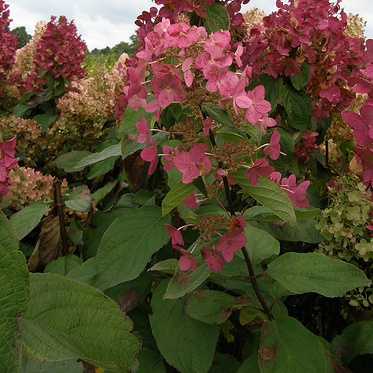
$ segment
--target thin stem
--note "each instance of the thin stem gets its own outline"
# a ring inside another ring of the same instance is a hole
[[[61,194],[61,181],[57,181],[53,183],[54,191],[54,203],[55,209],[59,218],[60,231],[62,248],[62,255],[65,256],[68,254],[68,246],[66,233],[64,217],[63,210],[63,206]]]
[[[271,311],[263,297],[258,286],[252,262],[248,253],[246,249],[246,247],[242,247],[242,251],[246,262],[250,277],[250,280],[255,293],[259,301],[262,306],[265,313],[269,319],[273,322],[274,318]]]
[[[242,249],[242,250],[246,263],[248,269],[249,275],[250,280],[255,293],[262,307],[264,312],[270,320],[274,320],[274,318],[271,311],[263,297],[260,291],[252,262],[248,253],[245,246]],[[222,176],[223,183],[227,201],[229,209],[231,216],[235,216],[235,212],[229,186],[228,179],[226,176]],[[210,128],[209,136],[212,146],[216,148],[216,142],[213,133]],[[220,161],[219,163],[219,167],[223,167]]]

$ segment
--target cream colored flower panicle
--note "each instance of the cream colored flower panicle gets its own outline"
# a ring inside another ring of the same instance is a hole
[[[9,177],[13,184],[9,185],[9,190],[8,197],[10,206],[16,210],[19,210],[34,201],[49,201],[53,200],[54,192],[53,184],[56,179],[50,175],[46,175],[32,168],[21,167],[17,167],[10,172]],[[64,180],[61,185],[62,192],[67,189],[67,182]]]
[[[20,74],[23,80],[26,79],[27,75],[33,70],[34,66],[34,55],[38,42],[43,35],[47,24],[47,22],[43,21],[39,21],[35,26],[35,32],[33,36],[30,40],[24,47],[17,50],[16,55],[15,62],[12,71],[13,74]]]

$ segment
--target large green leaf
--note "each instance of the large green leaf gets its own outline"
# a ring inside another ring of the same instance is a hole
[[[28,272],[24,255],[18,251],[18,243],[16,234],[9,221],[1,211],[0,213],[0,306],[0,371],[4,373],[15,373],[20,371],[21,365],[21,352],[19,334],[18,317],[25,311],[27,306],[28,286]]]
[[[334,373],[333,364],[333,360],[327,342],[316,336],[304,327],[300,322],[293,318],[286,316],[266,323],[262,327],[262,335],[259,350],[259,364],[261,373],[292,373],[296,372],[307,373]]]
[[[360,286],[368,286],[371,282],[367,278],[363,272],[354,265],[343,261],[339,259],[333,259],[320,253],[298,253],[290,252],[278,257],[269,264],[266,273],[292,292],[299,294],[309,292],[313,292],[318,293],[327,297],[336,297],[340,296],[344,293]]]
[[[216,121],[216,122],[220,123],[229,127],[234,127],[234,123],[226,109],[225,109],[219,105],[216,104],[212,106],[201,106],[201,110],[204,115],[210,117]]]
[[[294,128],[299,130],[303,133],[307,129],[311,122],[312,108],[310,97],[303,91],[298,91],[292,87],[287,85],[283,85],[280,91],[281,97],[285,107],[286,112],[289,117],[291,126]]]
[[[260,263],[263,260],[273,255],[278,255],[280,251],[280,245],[278,241],[271,235],[265,231],[248,224],[245,228],[244,232],[247,239],[246,248],[253,263],[256,264]]]
[[[170,212],[174,208],[178,205],[196,189],[194,183],[184,184],[181,180],[175,184],[165,197],[162,202],[162,216],[164,216]]]
[[[150,317],[151,328],[158,347],[160,351],[168,363],[173,366],[181,373],[194,373],[192,372],[204,373],[208,371],[211,366],[220,329],[217,325],[209,325],[190,317],[185,311],[182,299],[162,299],[167,285],[167,281],[163,281],[154,292],[151,303],[153,313]]]
[[[66,207],[74,211],[84,212],[88,212],[91,208],[92,198],[92,196],[87,186],[83,185],[76,188],[68,195],[68,199],[65,202]]]
[[[84,261],[96,255],[99,245],[103,237],[103,235],[108,228],[118,216],[125,212],[125,208],[113,208],[106,212],[98,211],[93,215],[92,220],[92,224],[85,227],[83,234],[84,247],[83,250],[83,255]]]
[[[136,373],[166,373],[166,369],[164,364],[164,360],[158,351],[154,351],[146,348],[143,348],[139,353],[138,358],[140,366]]]
[[[294,88],[299,91],[305,87],[309,79],[310,75],[310,68],[307,62],[303,62],[301,66],[301,68],[302,74],[295,74],[290,76],[290,80]]]
[[[58,119],[58,115],[52,115],[45,113],[41,114],[39,114],[34,117],[33,120],[34,120],[40,125],[41,129],[41,133],[44,134],[49,127]]]
[[[131,333],[132,327],[132,321],[123,314],[116,303],[97,289],[56,274],[47,273],[45,274],[30,274],[30,296],[27,310],[20,322],[23,340],[23,350],[28,358],[39,360],[56,361],[78,358],[114,372],[124,373],[136,370],[138,365],[136,357],[141,345],[137,336]]]
[[[116,157],[122,155],[121,144],[122,143],[117,143],[119,144],[112,145],[106,148],[100,152],[91,154],[80,160],[76,166],[76,170],[81,169],[81,167],[84,167],[112,157]]]
[[[217,32],[223,30],[230,30],[230,17],[226,9],[222,4],[217,3],[213,3],[210,5],[205,5],[204,7],[206,12],[206,16],[203,21],[204,21],[204,25],[206,29],[209,33]]]
[[[56,259],[49,262],[44,271],[44,273],[51,273],[58,274],[62,276],[66,276],[67,272],[68,273],[75,268],[79,267],[82,263],[80,258],[77,255],[73,254],[69,254],[66,256],[62,256]]]
[[[91,152],[87,151],[73,151],[66,153],[56,158],[54,162],[55,164],[58,168],[62,168],[65,172],[75,172],[83,170],[85,166],[83,166],[77,167],[77,164],[84,158],[92,154]]]
[[[113,221],[103,235],[99,244],[96,257],[85,262],[78,268],[69,273],[69,278],[82,278],[89,274],[93,280],[92,285],[102,290],[112,287],[120,283],[134,279],[143,271],[146,265],[150,260],[152,255],[170,240],[170,236],[165,230],[164,223],[170,224],[170,216],[161,217],[161,209],[155,206],[145,206],[137,209],[127,209]]]
[[[253,186],[246,178],[244,170],[239,172],[233,173],[231,175],[246,193],[251,196],[262,205],[271,211],[276,215],[296,228],[297,226],[296,218],[292,202],[283,190],[271,180],[265,178],[259,177],[259,182],[257,186]]]
[[[186,299],[186,303],[185,310],[188,315],[196,319],[209,324],[215,323],[220,324],[226,320],[231,314],[233,307],[237,305],[236,299],[232,296],[223,292],[215,290],[198,290],[191,293]]]
[[[18,240],[20,240],[29,234],[40,222],[42,218],[49,208],[47,204],[41,201],[35,201],[21,210],[15,214],[11,216],[10,220],[17,234]]]
[[[344,352],[342,356],[342,362],[345,364],[349,364],[356,356],[366,354],[373,354],[373,322],[367,320],[352,323],[344,330],[341,336],[337,336],[333,341],[332,344],[334,348],[337,348]]]
[[[205,281],[212,271],[209,268],[206,263],[204,263],[199,265],[196,269],[190,272],[178,270],[171,279],[165,292],[164,297],[166,299],[173,299],[180,298],[186,294],[194,290]]]
[[[29,360],[24,357],[24,360],[21,373],[82,373],[84,369],[82,363],[76,359],[65,360],[56,362],[41,362],[34,360]]]

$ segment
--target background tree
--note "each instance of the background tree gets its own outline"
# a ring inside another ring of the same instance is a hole
[[[11,30],[12,33],[18,36],[18,49],[22,48],[23,47],[29,42],[32,37],[31,35],[27,33],[25,26],[19,26],[21,27],[17,27]]]

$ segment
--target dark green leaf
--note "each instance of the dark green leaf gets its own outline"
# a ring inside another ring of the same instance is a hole
[[[163,281],[156,289],[152,297],[151,305],[153,313],[150,317],[150,321],[154,337],[161,353],[169,364],[173,366],[181,373],[189,373],[193,372],[206,373],[209,369],[211,365],[220,329],[217,325],[209,325],[192,318],[186,313],[181,299],[163,299],[164,292],[167,285],[167,281]]]
[[[40,114],[38,115],[36,115],[33,119],[39,124],[41,128],[41,132],[43,133],[57,120],[58,116],[59,115]]]
[[[259,182],[257,186],[253,186],[246,178],[245,171],[239,171],[241,172],[232,173],[232,176],[245,192],[251,196],[257,201],[276,215],[296,228],[297,224],[294,209],[292,203],[289,198],[283,190],[271,180],[265,178],[259,177]]]
[[[170,212],[174,208],[178,205],[196,189],[194,183],[184,184],[181,180],[175,184],[165,197],[162,202],[162,216],[164,216]]]
[[[281,97],[285,107],[286,112],[290,120],[290,125],[303,133],[309,127],[311,122],[312,108],[310,97],[303,91],[298,91],[291,87],[287,85],[283,85],[280,91]]]
[[[141,107],[138,108],[138,110],[133,109],[130,105],[127,105],[126,110],[122,118],[119,130],[120,130],[120,132],[125,134],[137,132],[136,126],[137,125],[135,124],[141,120],[140,114],[141,116],[142,114],[150,125],[154,117],[152,113],[148,113]]]
[[[246,248],[253,263],[256,264],[260,263],[261,261],[270,257],[274,255],[278,255],[280,251],[280,245],[278,241],[271,235],[265,231],[261,229],[256,228],[252,225],[248,224],[245,228],[244,232],[247,240]]]
[[[140,351],[140,352],[138,356],[139,363],[140,365],[138,371],[135,373],[166,373],[166,369],[163,361],[163,357],[161,356],[159,352],[145,348]]]
[[[230,127],[234,127],[234,124],[228,112],[224,108],[219,105],[214,105],[210,107],[208,106],[202,106],[201,109],[202,113],[206,116],[210,117],[219,123]]]
[[[234,297],[221,291],[209,290],[198,290],[192,292],[186,299],[186,303],[185,310],[188,315],[200,321],[210,324],[215,323],[220,324],[226,320],[231,315],[232,309],[237,304]]]
[[[69,194],[68,198],[65,202],[66,207],[74,211],[85,212],[89,211],[91,209],[92,197],[89,190],[87,186],[83,185],[84,186],[80,186],[75,189]]]
[[[223,30],[230,30],[230,17],[226,9],[222,4],[217,3],[213,3],[210,5],[205,5],[204,7],[206,12],[206,16],[204,20],[204,25],[208,33],[212,33],[217,32]]]
[[[87,177],[90,180],[94,178],[105,174],[113,170],[115,163],[119,157],[120,156],[114,156],[116,157],[111,157],[103,160],[96,163],[91,166],[88,174]]]
[[[28,358],[40,360],[57,361],[79,357],[83,360],[111,371],[120,373],[136,371],[138,365],[136,355],[141,345],[138,337],[130,333],[132,329],[132,321],[123,314],[116,303],[98,290],[86,285],[55,274],[32,274],[30,276],[30,296],[27,310],[20,322],[23,339],[23,349]]]
[[[84,278],[89,274],[94,280],[93,285],[98,288],[103,290],[129,280],[136,278],[144,269],[146,265],[150,260],[152,255],[170,240],[170,236],[165,230],[164,223],[170,224],[170,216],[162,217],[160,208],[155,206],[145,206],[137,209],[127,209],[112,222],[103,235],[100,241],[96,257],[83,263],[80,267],[68,273],[70,278]]]
[[[318,293],[327,297],[337,297],[342,295],[346,292],[361,286],[368,286],[371,282],[359,268],[352,264],[343,261],[339,259],[333,259],[320,253],[299,253],[289,252],[274,259],[268,266],[266,274],[272,277],[289,290],[294,293],[300,294],[308,292],[313,292]]]
[[[75,172],[83,170],[85,166],[78,167],[77,164],[84,158],[85,158],[93,153],[86,151],[72,151],[67,153],[66,153],[56,158],[54,162],[55,164],[58,168],[62,168],[65,172]]]
[[[18,249],[18,242],[16,234],[9,221],[4,214],[0,211],[0,290],[0,369],[1,373],[15,373],[20,371],[21,365],[21,342],[19,336],[19,330],[18,319],[22,313],[26,310],[28,293],[28,272],[24,255]]]
[[[49,207],[46,203],[39,201],[35,201],[21,210],[15,214],[11,216],[10,220],[17,234],[18,239],[21,240],[31,232],[40,222],[46,212],[48,211]]]
[[[76,167],[78,169],[98,162],[112,157],[116,157],[122,155],[121,147],[121,143],[119,143],[114,145],[110,146],[98,153],[95,153],[91,154],[84,158],[79,161]]]
[[[340,349],[340,351],[344,352],[342,356],[342,362],[345,364],[349,364],[356,356],[360,355],[369,354],[373,354],[373,321],[362,321],[354,322],[347,327],[343,332],[341,336],[337,336],[332,344],[334,348]]]
[[[77,361],[77,359],[66,360],[57,362],[41,362],[24,358],[23,366],[21,373],[82,373],[84,368],[83,367],[82,362]]]
[[[171,279],[169,283],[166,291],[164,295],[164,299],[173,299],[180,298],[186,294],[194,290],[204,282],[207,278],[211,272],[208,266],[204,263],[200,265],[193,271],[189,272],[183,271],[178,270]]]
[[[259,349],[259,365],[261,373],[292,373],[296,372],[309,373],[335,373],[333,366],[333,359],[327,342],[317,337],[304,327],[300,322],[293,318],[289,317],[283,317],[275,320],[266,322],[262,327],[262,336]]]
[[[66,276],[67,272],[68,273],[75,268],[79,267],[82,263],[81,259],[77,256],[73,254],[68,254],[70,255],[60,257],[55,260],[51,261],[46,267],[44,271],[44,273],[51,273],[58,274],[62,276]]]
[[[304,88],[308,82],[310,75],[310,68],[307,62],[303,62],[300,68],[302,72],[302,74],[295,74],[290,76],[290,80],[294,88],[299,91],[300,90]]]

